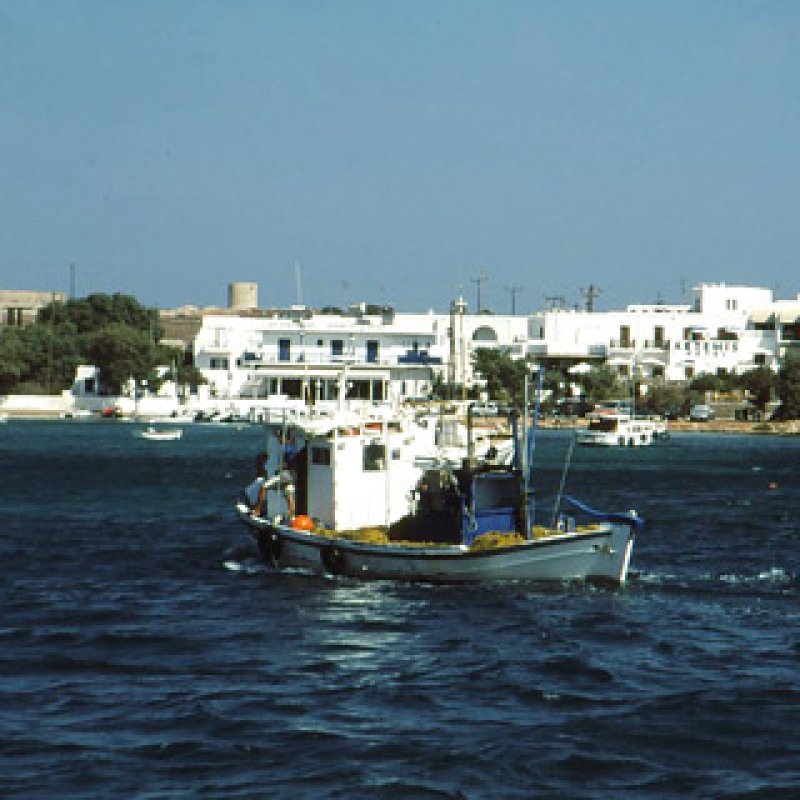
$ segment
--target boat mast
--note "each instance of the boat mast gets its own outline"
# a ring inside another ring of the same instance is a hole
[[[526,368],[524,382],[521,445],[522,495],[522,517],[523,535],[527,538],[531,537],[529,513],[529,502],[528,427],[529,385],[529,375]]]
[[[522,448],[523,496],[523,522],[525,526],[524,533],[527,539],[531,537],[531,525],[535,520],[535,510],[533,494],[530,487],[530,472],[535,446],[535,435],[539,417],[539,407],[542,389],[543,370],[536,364],[526,367],[524,385],[524,399]],[[528,424],[529,390],[529,373],[534,370],[537,374],[537,379],[533,404],[534,408],[532,424],[529,431]]]

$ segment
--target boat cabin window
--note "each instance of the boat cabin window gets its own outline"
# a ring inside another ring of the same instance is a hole
[[[617,428],[617,420],[613,418],[598,418],[591,421],[589,425],[589,430],[604,432],[614,432]]]
[[[331,462],[331,456],[330,449],[316,446],[311,448],[312,464],[329,466]]]
[[[499,478],[490,478],[484,477],[475,479],[474,486],[474,501],[477,509],[498,508],[514,507],[520,500],[518,481],[507,477]]]
[[[384,445],[372,442],[364,446],[363,451],[363,470],[367,472],[384,470],[386,463],[386,449]]]

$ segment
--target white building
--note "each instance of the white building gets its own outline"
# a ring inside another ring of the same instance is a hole
[[[348,397],[369,401],[426,399],[437,380],[469,388],[477,383],[472,366],[474,352],[481,347],[501,348],[518,358],[525,357],[565,372],[603,364],[614,367],[622,377],[633,373],[639,378],[684,381],[701,374],[727,372],[742,373],[763,365],[775,370],[787,347],[800,342],[800,300],[775,302],[770,289],[704,283],[696,288],[693,305],[632,305],[621,311],[599,312],[559,310],[523,315],[470,314],[464,299],[455,300],[448,313],[404,313],[358,305],[339,313],[319,313],[300,306],[281,311],[219,309],[200,313],[192,347],[194,362],[209,382],[207,390],[212,400],[249,406],[285,401],[311,404],[337,400],[340,385],[345,385]]]
[[[448,314],[424,313],[398,313],[391,309],[369,314],[365,305],[352,307],[345,313],[322,314],[300,306],[279,312],[204,314],[199,332],[194,339],[194,362],[208,380],[210,395],[218,400],[248,399],[251,405],[271,399],[303,401],[308,404],[337,400],[342,372],[347,369],[347,396],[368,401],[423,399],[429,397],[436,379],[460,385],[473,384],[472,353],[479,347],[505,347],[518,357],[524,357],[527,337],[527,317],[468,313],[467,304],[459,299]]]
[[[528,355],[535,360],[568,369],[582,363],[593,365],[605,364],[617,369],[620,374],[679,381],[707,373],[715,374],[722,371],[742,373],[762,365],[777,369],[780,352],[775,330],[768,326],[754,324],[753,319],[758,310],[773,307],[772,291],[766,289],[718,284],[703,284],[695,289],[694,305],[631,305],[623,312],[590,312],[557,310],[531,315],[529,323]]]

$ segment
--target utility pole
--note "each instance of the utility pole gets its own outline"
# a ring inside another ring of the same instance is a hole
[[[294,261],[294,267],[296,283],[297,304],[302,306],[301,276],[300,278],[300,265],[298,261]]]
[[[511,296],[511,314],[514,315],[516,314],[516,294],[523,289],[523,286],[513,285],[505,287],[506,291],[510,292]]]
[[[591,283],[587,289],[581,289],[581,294],[586,297],[586,311],[590,313],[594,311],[594,300],[601,294],[601,290]]]
[[[477,284],[477,313],[481,313],[482,309],[481,298],[481,288],[482,284],[487,280],[487,276],[485,274],[485,270],[481,266],[480,274],[476,277],[470,279],[472,282]]]

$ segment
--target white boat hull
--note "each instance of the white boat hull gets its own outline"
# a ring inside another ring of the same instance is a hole
[[[333,574],[365,579],[388,579],[433,582],[479,582],[517,580],[540,581],[593,581],[622,585],[626,580],[638,518],[600,523],[590,531],[558,534],[509,547],[476,551],[460,545],[433,546],[414,546],[364,543],[302,531],[255,516],[244,503],[238,503],[236,512],[255,537],[262,555],[274,567],[306,569],[319,574]]]

